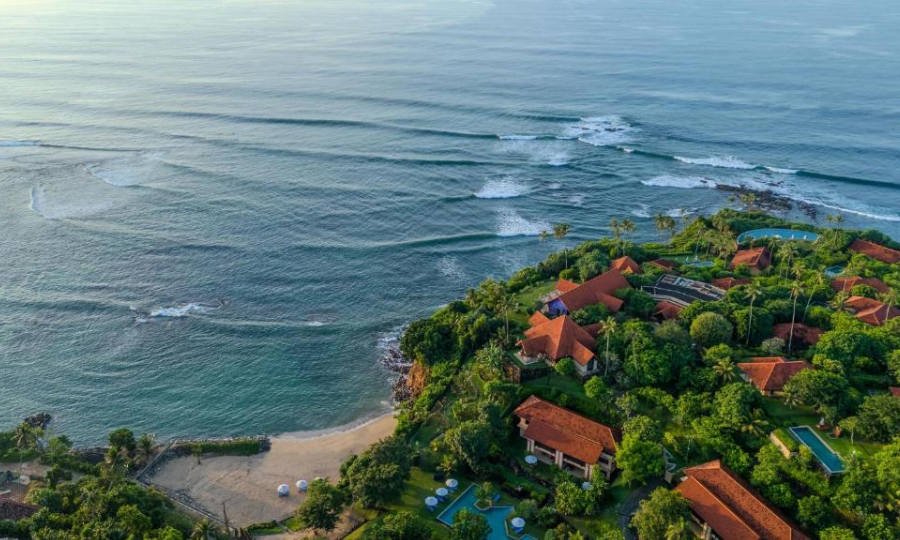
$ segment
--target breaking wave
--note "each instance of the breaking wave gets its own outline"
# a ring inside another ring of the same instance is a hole
[[[208,307],[198,303],[187,303],[174,306],[160,308],[150,311],[149,316],[153,318],[166,317],[171,317],[178,318],[185,317],[192,313],[201,313],[207,311]]]
[[[651,218],[650,210],[650,206],[643,203],[638,203],[639,208],[633,209],[629,212],[636,217],[643,218]]]
[[[733,169],[750,170],[757,168],[755,165],[750,164],[731,156],[714,156],[706,158],[691,158],[678,156],[674,156],[674,160],[689,164],[710,166],[712,167]]]
[[[498,230],[497,234],[502,237],[523,236],[537,236],[543,231],[551,230],[549,222],[541,220],[532,221],[525,218],[512,209],[503,209],[498,211],[497,215],[498,223]]]
[[[528,186],[510,177],[503,177],[505,178],[488,180],[479,191],[475,192],[474,197],[482,199],[496,199],[513,198],[518,197],[528,192]]]
[[[618,116],[612,115],[608,116],[588,117],[566,126],[560,139],[575,139],[594,146],[609,146],[620,145],[631,141],[633,137],[639,130]]]

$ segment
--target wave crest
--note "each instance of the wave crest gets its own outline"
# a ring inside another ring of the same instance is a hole
[[[482,199],[496,199],[513,198],[518,197],[528,192],[528,186],[510,177],[503,177],[505,178],[488,180],[479,191],[475,192],[474,197]]]
[[[540,220],[532,221],[525,218],[512,209],[503,209],[498,211],[498,235],[502,237],[525,236],[536,236],[540,235],[542,231],[550,230],[551,227],[548,221]]]
[[[639,130],[617,115],[581,118],[578,122],[565,126],[563,137],[569,139],[575,139],[594,146],[609,146],[620,145],[631,141],[633,137]]]
[[[722,168],[745,170],[751,170],[756,168],[756,166],[745,162],[733,156],[713,156],[706,158],[691,158],[679,156],[674,156],[675,160],[688,164],[701,165]]]

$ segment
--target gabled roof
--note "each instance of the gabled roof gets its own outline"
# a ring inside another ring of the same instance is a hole
[[[615,290],[630,288],[629,284],[618,269],[612,269],[589,280],[583,284],[560,295],[559,299],[570,313],[591,305],[599,303],[605,304],[610,311],[616,312],[623,306],[623,301],[613,296]]]
[[[520,341],[519,344],[527,356],[535,356],[541,353],[545,354],[552,360],[557,360],[564,357],[570,357],[581,365],[586,365],[594,358],[595,340],[588,332],[576,323],[569,316],[565,315],[542,323],[525,331],[526,338]],[[540,319],[533,315],[531,319]]]
[[[887,305],[877,300],[859,296],[852,296],[844,303],[845,307],[854,311],[857,319],[873,326],[881,326],[889,319],[900,316],[900,309],[892,305],[889,311]]]
[[[882,294],[889,292],[889,288],[884,282],[877,278],[851,277],[843,277],[841,278],[837,278],[831,281],[831,286],[834,290],[839,292],[843,291],[850,292],[852,288],[858,285],[867,285],[873,288],[878,292]]]
[[[811,540],[733,472],[717,460],[683,470],[687,477],[676,489],[688,500],[692,509],[724,540]]]
[[[649,262],[651,264],[668,271],[674,271],[678,264],[672,261],[660,258]]]
[[[766,247],[759,247],[757,248],[742,250],[736,252],[728,268],[732,270],[742,264],[746,265],[751,268],[764,269],[769,267],[771,263],[771,255]]]
[[[752,280],[745,278],[724,277],[726,278],[721,278],[712,280],[712,285],[727,290],[737,286],[749,284]]]
[[[809,326],[802,323],[794,323],[794,342],[801,341],[811,345],[817,344],[823,332],[820,328]],[[780,323],[773,326],[773,336],[781,339],[788,343],[790,336],[791,323]]]
[[[0,520],[10,520],[15,521],[27,518],[39,511],[39,508],[34,506],[22,503],[10,498],[0,497]]]
[[[738,363],[737,367],[743,371],[754,385],[762,392],[777,392],[782,390],[786,382],[797,373],[805,369],[812,368],[811,364],[805,361],[789,361],[781,357],[752,357],[749,362]]]
[[[654,316],[667,320],[676,318],[683,308],[682,307],[667,301],[661,301],[656,304]]]
[[[540,311],[536,311],[528,320],[530,326],[535,327],[550,321],[550,319]]]
[[[566,279],[560,278],[557,283],[555,289],[558,292],[562,294],[578,288],[577,284],[571,281]]]
[[[624,274],[629,273],[638,274],[642,273],[640,266],[636,261],[629,256],[624,256],[611,262],[611,268],[618,270]]]
[[[900,262],[900,251],[895,250],[863,239],[857,238],[849,247],[850,250],[863,254],[880,261],[891,264]]]
[[[516,408],[514,414],[530,423],[524,434],[524,436],[590,464],[595,464],[603,452],[614,455],[621,436],[619,431],[589,419],[562,407],[532,395]]]

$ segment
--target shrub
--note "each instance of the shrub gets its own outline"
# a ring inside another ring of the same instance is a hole
[[[708,312],[697,316],[692,323],[690,329],[690,335],[696,343],[704,347],[709,347],[730,342],[733,332],[733,326],[725,317],[717,313],[712,312]]]

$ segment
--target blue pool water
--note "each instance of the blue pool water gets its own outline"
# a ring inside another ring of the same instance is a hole
[[[744,232],[737,239],[738,243],[742,243],[754,239],[759,239],[775,237],[783,239],[815,241],[818,239],[819,235],[813,232],[787,229],[776,229],[769,228],[765,229],[760,229]]]
[[[790,427],[790,432],[799,442],[809,447],[812,452],[824,467],[829,474],[839,474],[844,472],[844,465],[839,455],[832,450],[812,429],[807,426]]]
[[[468,488],[463,494],[451,503],[436,519],[449,526],[453,524],[454,517],[461,509],[468,509],[473,512],[481,514],[485,516],[491,529],[488,540],[509,540],[510,537],[506,534],[505,522],[507,517],[514,511],[513,507],[506,506],[494,507],[486,511],[482,511],[475,507],[476,499],[474,485]],[[520,538],[524,540],[536,540],[529,535],[526,535]]]

